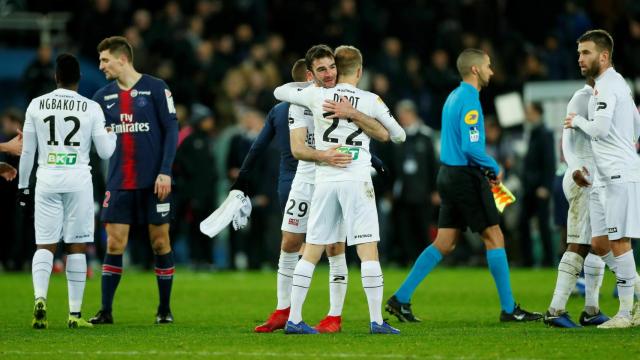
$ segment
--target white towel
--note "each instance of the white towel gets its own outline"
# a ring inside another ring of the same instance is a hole
[[[247,223],[247,218],[249,217],[252,210],[250,200],[242,191],[236,190],[232,190],[222,204],[208,217],[200,223],[200,231],[210,237],[214,237],[230,223],[233,221],[233,227],[237,230],[243,228]]]

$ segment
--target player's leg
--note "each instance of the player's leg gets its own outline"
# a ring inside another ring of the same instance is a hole
[[[570,295],[576,284],[579,275],[583,268],[584,260],[590,249],[590,234],[586,233],[585,229],[588,225],[588,192],[578,187],[567,172],[563,179],[563,190],[569,201],[569,205],[567,221],[567,248],[562,257],[558,266],[558,275],[551,303],[544,317],[544,323],[550,326],[566,328],[574,328],[578,326],[570,317],[566,310],[566,304]],[[593,274],[593,271],[588,271],[585,267],[585,278],[587,273]]]
[[[173,281],[175,270],[174,260],[169,238],[169,224],[165,224],[157,225],[149,224],[149,234],[155,262],[155,271],[159,294],[159,304],[156,316],[156,324],[173,323],[173,317],[170,307],[170,301]]]
[[[101,285],[101,308],[96,315],[89,320],[93,324],[113,324],[112,310],[113,300],[123,272],[123,255],[127,245],[129,233],[130,225],[134,220],[134,215],[133,211],[135,207],[133,191],[117,190],[106,191],[102,206],[101,217],[101,221],[105,224],[105,228],[107,235],[107,246],[102,266]]]
[[[94,227],[93,210],[94,212],[93,195],[93,191],[92,187],[87,187],[82,191],[67,193],[63,194],[64,214],[64,240],[67,249],[66,272],[68,292],[69,308],[68,328],[92,327],[93,325],[80,317],[87,274],[86,243],[93,242]]]
[[[254,332],[272,332],[278,329],[282,329],[285,327],[290,311],[293,273],[299,258],[299,252],[303,242],[305,234],[299,234],[286,231],[282,231],[282,235],[281,250],[278,263],[277,278],[277,303],[276,310],[272,312],[266,321],[262,324],[255,327]]]
[[[302,319],[302,310],[311,282],[316,265],[325,249],[325,245],[307,243],[304,250],[302,258],[298,262],[294,270],[292,279],[291,306],[288,320],[284,330],[286,334],[317,334],[317,331],[306,324]]]
[[[56,245],[62,235],[63,214],[60,194],[40,192],[36,186],[35,199],[34,226],[35,228],[37,249],[33,256],[32,265],[32,277],[33,281],[35,302],[34,306],[32,326],[37,329],[43,329],[48,327],[46,302],[48,291],[50,277],[53,265],[53,260],[56,249]]]
[[[332,333],[341,331],[341,318],[343,307],[348,285],[348,270],[345,253],[345,245],[343,241],[326,246],[326,252],[329,264],[329,288],[330,308],[327,316],[318,323],[315,327],[320,333]],[[344,238],[344,232],[340,230],[341,238]]]
[[[608,236],[610,241],[611,251],[615,257],[616,268],[615,272],[619,301],[619,309],[617,314],[608,321],[598,326],[598,328],[624,328],[633,326],[631,313],[634,299],[634,287],[637,275],[630,237],[640,237],[640,227],[637,223],[637,218],[640,214],[640,205],[637,200],[639,195],[640,186],[635,183],[622,183],[620,184],[608,184],[605,188],[605,216],[608,229]]]

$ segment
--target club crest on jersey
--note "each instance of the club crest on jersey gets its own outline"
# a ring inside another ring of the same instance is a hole
[[[479,114],[477,110],[472,110],[468,112],[467,112],[465,116],[464,117],[464,122],[468,125],[474,125],[478,122]]]
[[[142,107],[146,106],[148,102],[146,98],[142,96],[140,96],[136,98],[135,103],[138,107]]]
[[[134,89],[132,91],[131,89],[130,95],[133,99],[134,98],[138,96],[138,90]]]

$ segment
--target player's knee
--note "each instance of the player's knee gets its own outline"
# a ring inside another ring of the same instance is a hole
[[[591,252],[595,254],[595,255],[602,256],[606,255],[611,250],[610,247],[609,241],[606,237],[604,240],[592,240],[591,248]]]
[[[107,241],[107,253],[112,254],[121,254],[124,252],[127,242],[127,238],[124,236],[120,236],[113,234],[109,234]]]
[[[345,252],[345,244],[343,243],[335,243],[337,244],[332,244],[327,246],[326,250],[327,256],[332,257],[338,255],[344,254]]]
[[[297,234],[283,231],[281,250],[288,253],[292,253],[300,251],[304,238],[304,234]]]
[[[590,247],[591,246],[579,244],[569,243],[567,246],[567,251],[569,251],[577,254],[584,258],[588,255]]]
[[[171,250],[170,245],[169,237],[167,236],[158,236],[151,239],[151,246],[154,253],[155,254],[165,254],[169,252]]]

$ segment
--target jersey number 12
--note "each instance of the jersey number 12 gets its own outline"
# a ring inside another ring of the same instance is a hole
[[[72,137],[76,134],[80,127],[80,123],[79,119],[73,116],[68,116],[64,118],[64,122],[72,121],[74,126],[64,139],[64,146],[80,146],[80,142],[71,141]],[[55,139],[55,116],[52,115],[47,117],[43,120],[45,123],[49,123],[49,139],[46,144],[56,146],[60,143]]]

